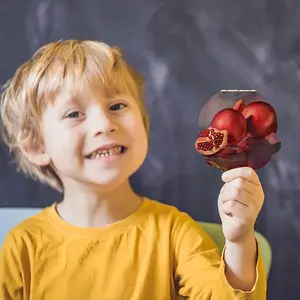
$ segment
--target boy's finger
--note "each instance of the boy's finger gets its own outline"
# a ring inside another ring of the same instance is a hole
[[[242,168],[238,168],[232,169],[227,171],[222,174],[222,180],[225,182],[229,182],[235,179],[240,177],[245,179],[257,185],[261,185],[259,183],[259,179],[256,173],[252,168],[248,167],[240,167]]]

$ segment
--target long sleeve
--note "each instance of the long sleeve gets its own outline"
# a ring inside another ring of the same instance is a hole
[[[175,277],[179,287],[179,295],[187,297],[191,300],[262,300],[266,299],[266,277],[260,251],[258,251],[258,258],[256,268],[256,281],[252,290],[248,292],[244,292],[239,290],[233,289],[226,279],[225,272],[224,249],[220,258],[216,245],[201,227],[191,218],[186,213],[181,213],[174,225],[172,235],[172,240],[174,244],[176,269],[175,273]]]
[[[24,262],[26,265],[26,260],[22,260],[22,255],[25,255],[25,251],[23,251],[16,241],[15,237],[10,233],[6,237],[0,251],[0,300],[26,300],[26,297],[24,297],[23,276]]]

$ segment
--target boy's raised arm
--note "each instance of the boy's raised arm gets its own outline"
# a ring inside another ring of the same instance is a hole
[[[254,225],[264,201],[264,193],[257,174],[250,168],[238,168],[225,172],[222,176],[224,183],[219,196],[218,202],[219,212],[222,222],[223,231],[226,241],[220,260],[216,247],[208,235],[200,229],[198,224],[185,214],[181,215],[173,229],[172,237],[175,250],[176,274],[180,288],[179,293],[193,300],[199,299],[222,300],[241,299],[262,300],[266,299],[266,277],[259,249],[254,234]]]
[[[252,267],[255,274],[255,280],[252,288],[248,291],[235,288],[233,284],[228,281],[235,282],[231,279],[233,274],[228,273],[228,267],[225,261],[225,253],[232,250],[225,247],[220,258],[216,245],[203,229],[193,220],[188,216],[183,214],[174,228],[173,234],[173,238],[175,250],[175,276],[179,289],[179,294],[192,300],[255,300],[262,300],[266,299],[266,278],[263,264],[259,249],[257,249],[257,259]],[[235,264],[240,265],[239,257],[236,257]],[[244,275],[247,277],[251,269]],[[240,283],[241,280],[233,276]],[[233,252],[228,255],[235,255]]]

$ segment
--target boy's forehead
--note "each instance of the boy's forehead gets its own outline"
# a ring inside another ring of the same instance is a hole
[[[98,85],[99,86],[87,86],[80,88],[63,88],[55,95],[53,100],[53,104],[58,106],[62,106],[70,104],[85,104],[89,102],[95,102],[93,101],[100,102],[106,102],[112,100],[119,97],[126,98],[133,98],[127,91],[122,91],[115,88],[108,89],[102,86]]]
[[[83,103],[87,101],[88,100],[93,100],[91,99],[96,97],[95,96],[93,92],[89,89],[85,88],[86,89],[76,89],[62,88],[54,97],[53,101],[55,106],[61,106],[66,105],[72,103]],[[98,92],[98,99],[101,94],[101,98],[104,100],[106,97],[105,93],[101,92],[102,93]]]

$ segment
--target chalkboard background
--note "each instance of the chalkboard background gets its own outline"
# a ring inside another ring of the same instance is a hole
[[[122,47],[128,60],[143,73],[147,81],[146,99],[152,123],[151,128],[150,153],[144,165],[132,180],[134,187],[145,195],[176,206],[198,220],[219,222],[217,207],[217,197],[222,184],[219,171],[207,166],[194,149],[194,142],[197,135],[197,125],[200,109],[208,99],[222,89],[256,89],[273,105],[278,114],[279,128],[278,135],[282,142],[282,149],[263,170],[258,172],[265,190],[265,204],[255,228],[267,237],[273,249],[273,263],[269,281],[268,299],[276,300],[295,299],[299,296],[300,261],[299,257],[300,243],[300,146],[298,129],[300,110],[299,98],[300,88],[300,1],[261,0],[243,1],[206,0],[164,1],[129,0],[123,1],[36,0],[32,1],[1,0],[0,17],[0,84],[4,83],[13,73],[18,65],[28,58],[42,44],[55,40],[72,38],[85,39],[97,39]],[[55,192],[17,173],[5,146],[0,146],[0,206],[45,207],[61,197]]]

